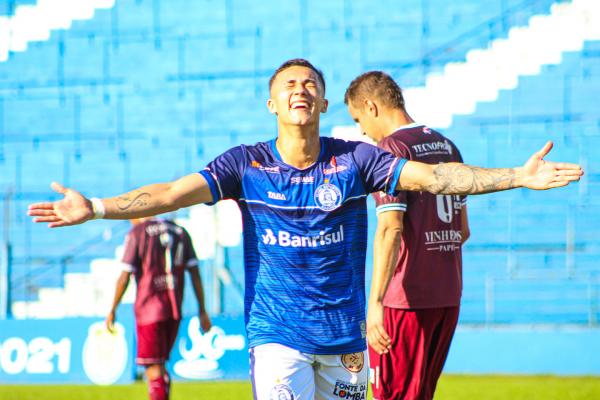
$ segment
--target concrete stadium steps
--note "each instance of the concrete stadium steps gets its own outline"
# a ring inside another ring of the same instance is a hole
[[[73,99],[66,99],[62,105],[58,98],[34,99],[25,99],[16,97],[4,100],[4,113],[12,118],[7,118],[4,127],[5,134],[8,139],[11,135],[40,136],[44,136],[50,134],[67,134],[73,132]],[[41,124],[35,124],[31,121],[39,121]]]
[[[77,20],[73,21],[71,27],[68,32],[69,37],[105,38],[112,38],[116,35],[118,35],[118,27],[117,23],[118,19],[118,15],[115,11],[115,6],[111,9],[100,9],[96,11],[93,18],[89,20]],[[114,5],[118,5],[122,0],[116,0]]]
[[[283,60],[301,54],[319,60],[325,66],[338,57],[330,52],[320,54],[320,43],[333,41],[341,44],[332,48],[340,50],[339,58],[346,59],[352,73],[342,79],[345,83],[360,71],[359,64],[389,61],[390,47],[395,49],[393,60],[416,60],[415,54],[421,54],[454,36],[479,24],[482,18],[495,17],[514,4],[498,0],[491,6],[452,4],[415,1],[394,5],[398,12],[390,14],[387,3],[375,5],[367,2],[329,2],[325,4],[312,0],[306,0],[306,4],[267,2],[249,7],[242,3],[231,2],[232,9],[227,9],[227,3],[176,1],[127,1],[118,1],[112,10],[97,10],[94,19],[87,21],[75,21],[71,29],[61,33],[54,32],[48,42],[34,43],[29,57],[56,61],[42,69],[38,67],[36,81],[42,76],[46,82],[62,79],[101,84],[108,76],[119,77],[122,69],[133,66],[144,69],[149,77],[159,77],[166,72],[173,71],[180,61],[179,71],[194,72],[196,64],[204,67],[199,71],[231,69],[232,61],[246,71],[256,67],[272,69]],[[178,54],[180,48],[187,49],[187,42],[200,41],[207,44],[198,52]],[[282,29],[269,29],[278,14],[291,22]],[[76,61],[84,57],[89,59],[89,67],[76,68]],[[403,46],[396,46],[399,39],[420,37],[421,40],[404,41]],[[126,80],[136,84],[138,75],[127,74]],[[375,15],[383,14],[388,22],[383,26]],[[302,18],[301,5],[310,6]],[[421,48],[410,48],[409,43],[418,43]],[[354,61],[348,58],[358,54],[360,58]],[[522,14],[541,10],[521,10]],[[296,51],[285,50],[296,44]],[[448,13],[439,13],[440,8],[446,8]],[[224,51],[209,51],[217,46]],[[458,51],[456,57],[461,58],[465,54]],[[336,81],[336,76],[327,76],[331,80]],[[365,31],[366,38],[358,39]],[[101,72],[100,67],[109,69]],[[365,21],[365,15],[372,19]]]
[[[598,309],[594,309],[593,304],[597,304],[598,298],[598,283],[588,280],[570,279],[558,279],[554,280],[538,277],[534,279],[512,280],[495,280],[493,286],[492,323],[530,323],[534,322],[549,323],[557,320],[567,323],[593,323],[597,321],[598,315]]]
[[[463,283],[463,292],[461,300],[461,307],[459,319],[459,323],[484,323],[486,320],[486,291],[485,280],[481,279],[469,279],[464,276]]]
[[[471,232],[471,236],[469,240],[469,245],[474,246],[505,247],[510,241],[510,228],[505,209],[485,208],[472,207],[468,202],[469,223]]]
[[[154,3],[162,7],[156,9],[158,19],[167,11],[161,8],[169,5],[162,2],[158,2],[146,0],[124,0],[122,1],[117,1],[114,8],[110,10],[113,20],[112,22],[115,30],[121,34],[125,34],[132,31],[139,32],[151,36],[155,28],[155,14],[153,9]]]
[[[62,69],[61,73],[65,80],[79,81],[83,83],[97,82],[97,84],[102,84],[106,78],[110,77],[108,68],[106,68],[111,60],[109,56],[110,45],[107,41],[84,37],[80,38],[72,38],[65,40],[61,43]]]
[[[35,4],[36,0],[16,0],[12,2],[5,1],[0,3],[0,16],[4,16],[13,15],[14,13],[14,8],[12,8],[16,5],[31,4]]]
[[[50,41],[30,43],[26,52],[18,52],[11,55],[9,62],[0,63],[0,89],[5,83],[18,82],[24,86],[46,84],[57,81],[59,73],[59,62],[60,56],[56,36],[53,36]],[[15,70],[20,73],[14,74]]]
[[[60,117],[46,129],[32,127],[30,115],[20,114],[6,124],[4,151],[15,150],[23,151],[49,145],[71,151],[75,154],[85,152],[86,148],[115,147],[118,151],[138,148],[137,144],[127,145],[130,140],[151,140],[158,145],[204,136],[221,135],[253,135],[261,137],[260,130],[275,132],[274,123],[262,99],[255,99],[253,94],[254,88],[218,84],[205,90],[196,89],[188,91],[186,96],[180,98],[177,88],[126,94],[117,94],[105,103],[100,93],[96,96],[70,96],[62,103],[58,98],[42,99],[25,98],[6,101],[4,108],[7,113],[13,113],[25,106],[33,106],[39,113],[32,116],[44,121],[50,114]],[[228,124],[232,118],[232,103],[239,122],[233,130]],[[248,138],[249,143],[255,142],[257,138]],[[242,88],[251,93],[239,93]]]
[[[460,323],[555,323],[559,321],[563,323],[575,323],[592,324],[597,322],[600,315],[598,307],[598,279],[583,278],[556,278],[551,276],[537,275],[532,275],[527,278],[508,278],[488,277],[484,280],[465,277],[460,319]]]
[[[105,220],[92,222],[79,226],[67,229],[48,229],[45,224],[35,224],[31,222],[31,218],[27,216],[27,206],[32,202],[44,200],[41,196],[33,200],[25,200],[14,202],[11,206],[13,218],[9,221],[10,235],[10,241],[12,245],[13,257],[20,263],[31,263],[32,267],[49,262],[56,273],[60,276],[58,264],[61,258],[65,258],[67,268],[73,264],[77,265],[77,260],[81,258],[111,254],[115,246],[121,243],[127,223]],[[14,271],[18,266],[13,266]]]
[[[183,147],[171,148],[165,148],[159,147],[140,151],[133,151],[128,153],[128,167],[129,181],[132,188],[138,185],[170,181],[202,169],[206,163],[196,157],[193,149]]]
[[[11,294],[13,301],[33,301],[38,299],[38,293],[40,288],[60,288],[63,284],[62,271],[59,264],[48,265],[41,259],[33,259],[26,263],[15,263],[12,265]]]
[[[64,154],[60,153],[50,154],[39,151],[19,154],[19,161],[18,171],[15,171],[16,182],[20,182],[19,187],[21,191],[26,192],[44,191],[48,189],[50,182],[59,179],[64,176],[65,163]]]
[[[42,304],[36,301],[14,301],[12,304],[12,314],[13,318],[18,319],[40,318],[44,318],[47,313],[52,313],[52,310],[47,310],[44,304]]]
[[[57,152],[44,157],[41,150],[24,152],[16,156],[7,158],[1,166],[4,172],[2,181],[6,187],[12,186],[15,191],[29,193],[47,193],[51,181],[56,181],[77,188],[87,193],[104,192],[110,188],[113,192],[121,190],[129,190],[131,185],[151,179],[170,180],[203,167],[210,158],[199,157],[193,149],[194,140],[178,141],[176,145],[142,142],[126,145],[121,153],[116,149],[97,149],[87,148],[80,150],[79,158],[70,152]],[[198,138],[198,143],[211,150],[209,156],[214,156],[235,145],[229,134],[222,137],[215,136]]]
[[[467,243],[463,251],[463,271],[465,282],[465,291],[470,284],[483,282],[486,278],[530,278],[540,277],[556,279],[569,279],[573,278],[584,279],[600,275],[598,268],[600,264],[600,249],[574,249],[571,253],[554,249],[520,249],[510,248],[493,250],[480,249]]]
[[[467,55],[465,63],[447,63],[442,73],[433,73],[428,76],[425,87],[409,88],[405,91],[409,112],[418,119],[429,120],[430,125],[437,127],[449,127],[455,115],[472,114],[478,102],[497,100],[499,90],[506,89],[513,89],[517,86],[519,77],[538,74],[541,66],[548,64],[557,64],[561,62],[562,53],[568,51],[580,51],[585,40],[598,40],[600,34],[594,19],[600,17],[600,10],[595,2],[586,0],[575,0],[569,3],[554,3],[549,15],[534,15],[525,27],[515,27],[510,31],[507,39],[494,40],[485,50],[471,50]],[[567,30],[570,34],[553,37],[557,32]],[[558,26],[572,26],[578,29],[561,29],[557,30]],[[459,99],[454,95],[459,89],[462,93]]]
[[[8,63],[0,63],[0,113],[4,117],[0,130],[5,161],[0,163],[0,187],[16,183],[18,188],[46,194],[50,179],[61,180],[93,196],[111,196],[141,184],[170,179],[202,168],[207,161],[234,145],[270,139],[275,136],[275,121],[265,108],[268,76],[283,60],[301,55],[309,58],[325,71],[331,107],[321,123],[325,133],[333,125],[351,123],[341,99],[349,80],[365,69],[387,69],[406,87],[425,83],[427,72],[443,71],[445,61],[464,61],[468,48],[459,48],[432,58],[433,65],[401,69],[397,66],[414,60],[522,1],[510,0],[445,2],[441,0],[411,0],[399,3],[358,1],[319,1],[246,3],[238,0],[228,2],[177,0],[118,0],[113,10],[99,10],[91,21],[75,21],[71,30],[53,34],[49,42],[33,43],[26,53],[15,54]],[[590,200],[600,196],[600,180],[590,176],[576,186],[544,193],[521,190],[468,199],[473,235],[466,247],[462,321],[477,323],[493,318],[510,322],[510,308],[519,310],[518,296],[524,302],[539,292],[546,299],[557,292],[552,283],[502,283],[514,279],[561,275],[567,264],[574,279],[583,279],[597,271],[597,208]],[[600,42],[587,42],[581,53],[566,53],[562,65],[542,68],[539,76],[521,78],[517,90],[501,92],[498,102],[479,104],[475,114],[456,118],[454,126],[445,132],[458,143],[466,163],[502,167],[521,163],[549,137],[558,144],[550,159],[583,160],[590,171],[596,170],[595,143],[600,136],[594,100],[600,73],[599,60]],[[46,227],[32,225],[24,212],[27,201],[17,201],[14,210],[14,247],[16,255],[61,255],[92,237],[101,237],[115,222],[98,221],[68,230],[49,232]],[[580,297],[570,295],[547,302],[566,305],[547,318],[540,300],[520,318],[536,321],[583,321]],[[46,312],[35,298],[39,286],[51,287],[44,297],[47,303],[66,301],[56,290],[60,276],[50,272],[20,289],[20,298],[32,304],[15,303],[16,310],[29,306],[37,316]],[[69,283],[90,289],[88,280],[102,279],[102,273],[74,261],[67,271],[89,276],[69,278]],[[577,247],[571,256],[551,252],[564,246],[570,207],[575,207],[577,217],[571,222]],[[506,37],[513,20],[508,17],[506,29],[465,39],[472,48],[486,47],[490,39]],[[244,281],[240,247],[230,253],[232,267],[240,281]],[[122,235],[92,248],[100,256],[109,257]],[[487,288],[496,278],[498,297],[486,305]],[[240,301],[237,294],[227,289],[224,297],[234,305]],[[582,288],[566,280],[565,290],[576,292]],[[288,21],[284,29],[274,29],[273,22]],[[550,0],[534,13],[549,11]],[[90,313],[89,305],[72,312]],[[233,307],[225,312],[239,313],[241,309]],[[525,17],[534,12],[528,9],[521,12]],[[18,166],[15,153],[23,154]]]
[[[479,103],[475,113],[478,118],[489,118],[494,117],[518,119],[528,117],[538,117],[542,119],[546,116],[553,116],[572,113],[580,118],[594,115],[593,103],[587,100],[594,93],[600,88],[597,77],[600,76],[600,63],[599,59],[583,62],[582,52],[576,55],[582,65],[571,66],[567,63],[555,66],[548,66],[543,69],[540,75],[524,77],[520,79],[518,88],[514,90],[501,90],[497,101]],[[586,64],[590,64],[584,76],[574,74],[574,71],[582,71]],[[544,100],[540,102],[539,93],[544,93]]]
[[[465,279],[465,287],[468,283],[481,282],[486,276],[499,277],[506,277],[509,273],[509,268],[508,264],[509,252],[505,250],[479,250],[473,247],[469,239],[463,249],[463,272]]]
[[[64,287],[48,288],[39,288],[37,300],[22,300],[13,302],[13,313],[16,318],[49,318],[82,317],[104,317],[111,307],[116,281],[121,271],[121,265],[115,259],[97,259],[92,262],[87,273],[68,273],[64,275]],[[135,298],[135,285],[131,284],[122,299],[122,304],[131,304]]]
[[[584,222],[578,215],[585,212],[587,207],[574,205],[559,200],[545,199],[539,194],[535,196],[522,195],[514,200],[507,202],[499,201],[479,204],[474,200],[468,200],[468,211],[472,235],[469,244],[502,246],[511,244],[515,246],[548,247],[555,250],[559,248],[569,239],[568,235],[574,235],[576,241],[586,242],[587,232],[592,232],[594,224],[590,221]]]
[[[97,315],[95,294],[93,282],[89,274],[65,274],[65,288],[70,287],[76,287],[76,290],[69,292],[65,289],[61,288],[41,288],[39,291],[39,300],[22,305],[17,302],[13,306],[13,314],[15,318],[62,318],[70,316],[80,316],[91,317]]]
[[[517,252],[511,255],[514,260],[514,269],[513,276],[525,277],[528,275],[533,275],[539,271],[541,275],[542,273],[548,278],[566,278],[569,274],[567,259],[568,257],[563,250],[558,249],[553,251],[527,252]]]
[[[174,48],[169,41],[174,39],[167,39],[158,46],[155,39],[151,37],[144,37],[132,39],[127,39],[127,35],[117,29],[116,34],[118,39],[119,32],[123,33],[125,38],[123,41],[111,41],[99,39],[92,35],[71,35],[71,31],[67,31],[60,38],[55,35],[50,41],[39,45],[41,49],[33,49],[28,55],[33,58],[38,57],[46,59],[43,51],[58,54],[61,46],[64,57],[62,76],[68,81],[80,81],[83,86],[90,86],[85,89],[78,87],[69,86],[65,88],[60,88],[59,92],[82,94],[81,90],[88,90],[98,85],[102,86],[106,84],[105,79],[114,79],[128,81],[126,91],[134,91],[141,90],[140,84],[150,85],[156,81],[160,82],[165,79],[164,75],[175,71],[189,73],[213,67],[218,70],[223,65],[228,65],[232,59],[247,60],[254,57],[250,54],[246,56],[243,52],[245,48],[254,51],[254,45],[249,42],[245,45],[246,36],[237,37],[230,43],[230,34],[216,38],[208,39],[203,37],[197,38],[184,36],[181,40],[177,39],[186,50],[183,54],[183,64],[177,66],[173,63],[180,58],[178,54],[179,48]],[[115,111],[114,106],[104,114],[104,118],[86,118],[86,105],[82,104],[78,123],[84,124],[89,120],[93,125],[96,120],[98,128],[102,133],[102,127],[106,121],[114,120]],[[150,9],[154,3],[146,2],[119,2],[115,15],[118,17],[120,8],[130,11],[135,11],[139,14]],[[210,50],[204,45],[195,51],[194,43],[210,43],[213,47],[217,42],[223,41],[221,48],[226,51],[216,53],[210,52],[211,56],[223,55],[223,61],[204,57]],[[206,127],[220,126],[231,121],[230,117],[226,114],[222,117],[213,112],[210,119],[216,121],[216,123],[207,122]],[[328,77],[333,82],[333,86],[338,86],[335,92],[342,92],[351,76],[344,77],[336,76]],[[325,28],[319,28],[319,32],[326,35],[330,32],[334,35],[331,39],[340,42],[341,37],[339,30],[333,29],[329,31]],[[170,110],[165,110],[164,104],[162,113],[156,113],[153,109],[149,109],[147,114],[152,115],[155,119],[160,115],[178,115]],[[256,125],[257,118],[242,115],[239,121],[250,121],[249,129]],[[139,107],[125,98],[123,109],[128,108],[128,104],[134,104],[133,109],[137,111],[147,109],[143,104]],[[55,112],[72,112],[76,114],[75,110],[70,105],[66,104]],[[132,66],[141,73],[122,76],[123,71],[130,70]],[[167,119],[165,124],[160,123],[147,124],[156,126],[164,132],[163,126],[167,124],[172,125],[171,120]],[[186,112],[180,120],[184,125],[188,121],[190,113]],[[285,33],[277,35],[271,34],[265,36],[279,39],[285,37]],[[194,66],[194,62],[210,60],[208,65],[200,64]],[[178,85],[185,89],[194,83],[186,82]],[[332,59],[331,54],[324,54],[324,63]],[[242,110],[254,110],[254,102],[248,107],[241,107]],[[459,4],[453,12],[460,16],[461,8]],[[100,14],[114,13],[112,10],[100,10]],[[78,64],[89,65],[90,70],[78,67]],[[149,98],[148,93],[140,93],[140,98]],[[72,121],[75,116],[71,118],[60,118],[60,121]],[[54,79],[55,73],[49,73],[48,80]],[[107,94],[105,88],[99,89],[100,94]],[[238,94],[238,99],[245,96],[236,91],[231,92]],[[127,110],[123,110],[124,115],[132,115]],[[108,69],[100,74],[100,63],[103,69]],[[137,121],[133,120],[131,125],[138,126]],[[187,56],[198,53],[201,57]],[[128,25],[128,21],[120,21],[123,25]],[[356,54],[356,51],[347,51],[348,54]],[[138,28],[133,23],[133,32]],[[466,5],[467,10],[474,5]],[[26,83],[23,86],[26,91],[28,86]],[[125,125],[130,118],[125,117]],[[73,71],[75,75],[71,76],[69,71]],[[126,14],[135,14],[135,12],[126,12]],[[395,29],[397,23],[389,29]],[[187,50],[190,45],[193,51]],[[349,42],[342,39],[341,43]],[[350,61],[349,65],[357,64]],[[232,54],[228,54],[230,47]],[[96,70],[97,77],[93,77]],[[259,101],[261,108],[263,101]],[[260,40],[269,40],[266,37]],[[357,70],[350,75],[354,76]],[[86,128],[81,130],[86,133]],[[386,38],[390,35],[382,35]],[[79,60],[87,60],[80,63]],[[45,73],[43,70],[37,73]],[[116,97],[113,93],[110,97]],[[222,101],[225,105],[228,101]],[[166,104],[174,104],[172,101]],[[143,63],[138,62],[143,59]],[[190,3],[185,5],[192,6]],[[128,7],[135,9],[129,10]],[[390,53],[386,50],[385,54]],[[92,75],[86,78],[88,74]],[[218,109],[223,107],[214,107]],[[368,46],[375,48],[376,46]]]
[[[597,250],[584,253],[576,253],[573,257],[573,263],[576,273],[581,274],[588,274],[592,277],[600,277],[600,249],[595,249]]]
[[[155,43],[150,38],[143,41],[127,42],[119,43],[118,47],[111,47],[111,51],[109,54],[110,59],[107,63],[108,68],[107,72],[110,77],[126,81],[128,85],[135,87],[141,87],[154,86],[159,84],[163,84],[168,76],[177,74],[180,68],[178,54],[178,43],[175,41],[163,41],[158,49]]]
[[[35,258],[58,257],[63,255],[68,259],[70,255],[69,252],[82,242],[81,238],[65,229],[55,229],[51,230],[43,224],[34,224],[30,221],[25,221],[19,224],[17,223],[11,223],[10,227],[11,231],[11,240],[13,248],[13,256],[18,259],[29,258]],[[30,219],[26,215],[26,204],[24,207],[14,211],[22,211],[25,218]],[[99,233],[100,236],[103,232],[104,228]],[[79,228],[72,228],[79,230]],[[90,231],[86,229],[83,231]]]
[[[574,216],[574,224],[573,228],[576,242],[586,243],[587,246],[596,251],[600,250],[600,244],[598,240],[598,228],[600,225],[600,213],[597,212],[600,206],[597,201],[596,203],[585,204],[577,207]]]
[[[600,148],[600,123],[596,126],[596,130],[595,134],[585,135],[582,139],[586,146],[582,146],[582,151],[584,159],[584,163],[587,167],[591,175],[600,171],[600,159],[597,155],[597,149]]]
[[[0,49],[0,62],[4,63],[16,53],[24,52],[37,42],[48,41],[50,37],[70,28],[73,20],[87,20],[93,18],[96,9],[108,9],[114,5],[114,0],[97,0],[95,1],[79,2],[68,7],[57,7],[53,2],[38,2],[34,4],[17,4],[9,2],[8,11],[11,15],[1,17],[3,29],[0,33],[3,45]],[[35,25],[34,30],[30,27]],[[60,67],[58,73],[60,74]]]

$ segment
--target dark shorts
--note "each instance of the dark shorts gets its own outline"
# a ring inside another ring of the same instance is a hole
[[[385,307],[384,326],[392,340],[392,346],[389,353],[380,356],[369,346],[369,352],[373,398],[377,400],[401,399],[406,400],[432,400],[437,382],[441,374],[456,327],[459,313],[459,307],[408,310]]]
[[[140,365],[164,364],[169,358],[169,354],[177,336],[180,320],[167,320],[143,325],[136,325],[137,337],[137,352],[136,363]]]

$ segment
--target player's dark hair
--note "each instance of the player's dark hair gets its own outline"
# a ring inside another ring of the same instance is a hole
[[[404,110],[404,100],[401,89],[395,81],[387,74],[381,71],[371,71],[362,74],[353,80],[350,84],[345,93],[344,100],[345,104],[349,105],[351,101],[355,105],[360,105],[365,98],[374,98],[393,108]]]
[[[271,90],[274,81],[278,74],[284,70],[291,67],[298,66],[305,67],[310,69],[316,73],[321,84],[323,88],[324,94],[326,87],[324,77],[322,71],[318,69],[312,64],[305,59],[297,58],[295,59],[291,59],[286,61],[278,67],[271,77],[269,81],[269,90]]]

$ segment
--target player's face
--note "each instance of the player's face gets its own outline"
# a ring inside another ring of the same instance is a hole
[[[385,133],[381,127],[376,113],[374,115],[373,110],[368,109],[367,106],[355,106],[351,101],[348,106],[348,110],[354,121],[358,124],[362,134],[366,135],[377,143],[383,138]]]
[[[280,123],[291,125],[311,125],[318,124],[321,113],[326,112],[328,103],[324,96],[324,90],[316,73],[309,68],[300,66],[293,66],[282,71],[276,76],[271,89],[271,98],[268,100],[267,105],[271,113],[276,114]]]

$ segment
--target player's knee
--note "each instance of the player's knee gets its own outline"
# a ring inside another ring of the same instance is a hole
[[[164,364],[154,364],[146,366],[146,375],[149,381],[150,380],[154,380],[164,376],[166,372]]]

